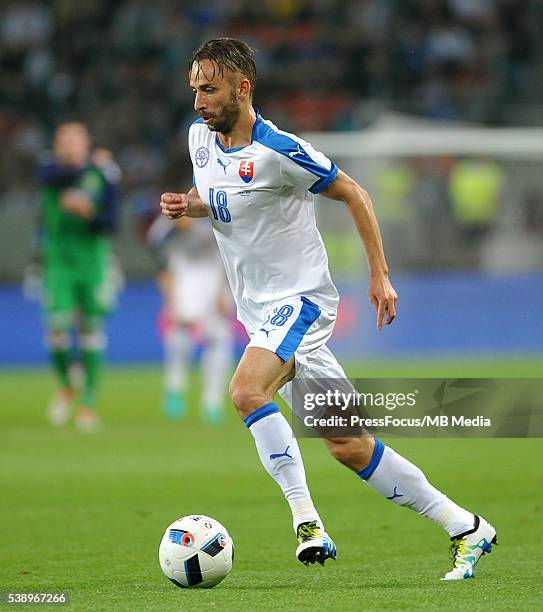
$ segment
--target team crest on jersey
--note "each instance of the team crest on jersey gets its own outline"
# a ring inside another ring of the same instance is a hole
[[[207,147],[201,145],[197,150],[195,156],[195,160],[196,164],[200,169],[206,166],[208,162],[210,157],[210,153]]]
[[[90,192],[94,192],[99,189],[101,184],[100,179],[96,173],[88,172],[82,175],[82,177],[80,181],[80,185],[83,190]]]
[[[254,173],[254,162],[245,160],[241,160],[239,167],[239,175],[245,183],[249,183],[253,179]]]

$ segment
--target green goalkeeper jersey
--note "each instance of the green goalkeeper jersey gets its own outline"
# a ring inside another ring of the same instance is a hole
[[[71,173],[49,164],[42,172],[42,186],[41,191],[43,240],[42,244],[44,265],[48,266],[53,265],[65,265],[85,268],[90,272],[97,267],[107,265],[111,250],[111,239],[102,226],[101,220],[107,217],[107,208],[110,204],[108,196],[108,184],[102,170],[90,165],[76,173]],[[75,189],[83,192],[89,196],[96,211],[91,219],[85,219],[64,209],[61,202],[61,195],[67,189]]]

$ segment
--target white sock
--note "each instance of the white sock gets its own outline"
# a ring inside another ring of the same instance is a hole
[[[202,370],[204,386],[203,397],[203,403],[204,407],[215,409],[223,409],[224,399],[228,376],[232,365],[232,341],[229,321],[218,317],[213,321],[212,329],[207,332],[207,344],[202,359]]]
[[[260,459],[266,470],[281,488],[286,499],[290,506],[293,517],[293,528],[295,533],[299,523],[316,520],[323,529],[322,522],[313,504],[307,485],[304,467],[297,441],[294,437],[290,426],[279,410],[276,404],[272,402],[263,406],[244,419],[254,438]]]
[[[167,333],[165,340],[165,378],[164,383],[167,390],[178,391],[186,388],[187,383],[188,365],[188,356],[190,344],[191,343],[188,330],[184,327],[176,327]]]
[[[372,488],[398,505],[409,507],[446,529],[451,537],[458,535],[474,527],[474,515],[456,504],[445,495],[430,484],[421,470],[379,440],[375,439],[375,449],[370,464],[357,474]]]

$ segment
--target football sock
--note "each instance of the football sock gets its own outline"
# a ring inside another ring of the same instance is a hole
[[[47,343],[49,348],[49,353],[52,367],[61,385],[66,388],[71,386],[69,370],[71,361],[70,338],[68,332],[50,332],[47,339]]]
[[[208,409],[212,409],[219,410],[223,408],[224,402],[225,391],[227,384],[227,378],[230,372],[232,360],[230,325],[229,321],[217,318],[207,336],[207,344],[202,359],[203,391],[203,406]]]
[[[411,508],[444,528],[452,537],[471,529],[474,523],[474,515],[457,505],[445,495],[430,484],[421,470],[379,440],[375,438],[375,448],[370,463],[362,470],[358,474],[369,486],[388,499],[399,505]]]
[[[97,389],[102,368],[104,352],[106,341],[105,334],[101,331],[80,333],[80,341],[81,357],[84,373],[84,383],[81,402],[85,407],[94,408],[95,404]]]
[[[188,329],[184,326],[178,326],[167,332],[165,339],[165,378],[164,383],[167,390],[172,391],[179,391],[186,388],[188,373],[188,355],[191,342]]]
[[[256,410],[244,419],[245,424],[250,430],[254,438],[260,459],[265,469],[281,488],[286,499],[290,506],[293,517],[293,526],[295,533],[299,523],[316,520],[322,528],[322,522],[314,506],[307,486],[304,467],[297,441],[294,437],[290,426],[273,401]]]

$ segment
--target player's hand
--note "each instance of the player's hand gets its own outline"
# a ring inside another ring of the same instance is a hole
[[[88,220],[94,216],[94,206],[92,201],[86,193],[76,189],[70,189],[63,192],[60,199],[61,206],[68,212]]]
[[[369,300],[374,307],[377,313],[377,329],[381,332],[383,324],[390,325],[396,316],[396,312],[398,296],[386,274],[381,274],[371,276],[368,294]]]
[[[162,213],[170,219],[177,219],[181,217],[186,216],[188,207],[188,194],[176,193],[162,193],[160,204]]]

